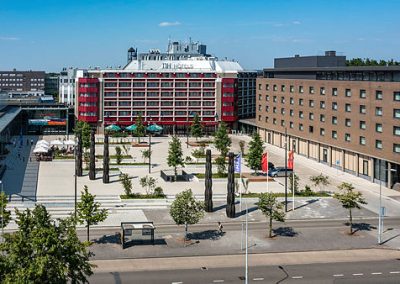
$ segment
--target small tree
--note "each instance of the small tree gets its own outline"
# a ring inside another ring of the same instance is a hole
[[[221,122],[216,133],[215,134],[214,143],[216,148],[220,151],[221,155],[221,156],[226,157],[232,142],[228,135],[227,128],[226,124],[223,122]]]
[[[127,157],[129,154],[130,147],[125,145],[124,143],[122,146],[123,151],[124,149],[124,153]]]
[[[136,119],[136,123],[135,121],[136,128],[134,132],[134,133],[138,138],[138,143],[140,143],[140,138],[145,135],[145,127],[143,123],[142,113],[141,112],[137,118]]]
[[[175,199],[171,205],[170,210],[170,214],[174,221],[178,225],[185,225],[185,241],[187,238],[188,225],[190,225],[198,223],[204,215],[204,203],[200,201],[196,201],[190,188],[176,195]]]
[[[144,164],[146,161],[146,160],[150,158],[152,151],[148,149],[144,150],[141,151]]]
[[[180,164],[180,166],[184,166],[183,154],[181,145],[181,141],[175,136],[173,136],[171,142],[169,142],[169,147],[167,160],[168,166],[173,167],[174,169],[174,179],[176,182],[177,176],[177,168]]]
[[[140,185],[144,188],[145,188],[147,196],[148,195],[150,195],[154,193],[154,190],[156,186],[157,179],[151,176],[145,176],[147,177],[142,177],[140,180]]]
[[[293,186],[294,186],[294,190],[296,194],[298,191],[299,186],[298,185],[299,179],[298,175],[294,174],[294,185],[293,184],[293,174],[290,174],[289,177],[289,186],[291,191],[293,191]]]
[[[324,187],[330,184],[328,176],[324,176],[321,172],[321,174],[316,176],[312,176],[310,177],[310,181],[312,182],[314,186],[319,188],[320,190],[321,191],[323,187]]]
[[[249,144],[249,147],[247,159],[248,166],[256,172],[261,169],[261,163],[263,151],[264,150],[263,143],[260,136],[258,132],[254,132],[252,136],[252,140]]]
[[[246,142],[242,140],[239,141],[239,146],[241,150],[242,155],[246,154],[245,153],[245,148]]]
[[[118,165],[121,164],[123,158],[121,148],[120,146],[116,146],[115,149],[116,162]]]
[[[282,203],[278,201],[276,197],[271,193],[261,193],[259,200],[257,204],[259,208],[269,221],[269,238],[272,238],[272,224],[273,220],[281,222],[285,222],[285,212],[283,211],[283,207]]]
[[[217,172],[220,177],[224,176],[226,171],[226,164],[225,157],[221,156],[220,156],[215,159],[215,163],[217,164]]]
[[[88,188],[85,184],[83,192],[81,192],[81,201],[77,205],[77,214],[78,212],[77,220],[80,224],[84,224],[87,229],[87,240],[89,243],[89,231],[91,225],[95,225],[107,219],[108,214],[107,209],[100,209],[101,204],[95,201],[96,196],[89,193]]]
[[[132,182],[130,176],[126,173],[121,173],[120,176],[120,181],[124,189],[125,195],[129,196],[132,195],[132,187],[133,189]]]
[[[335,193],[334,196],[342,205],[342,207],[349,210],[350,235],[351,234],[353,234],[352,227],[353,227],[352,216],[352,209],[354,208],[361,209],[360,204],[367,204],[367,203],[363,197],[361,192],[358,192],[354,191],[354,187],[351,183],[343,182],[337,187],[340,191],[340,193]]]
[[[71,218],[61,219],[56,222],[52,219],[43,205],[36,205],[33,210],[26,209],[23,213],[16,209],[16,223],[19,227],[15,232],[4,234],[4,241],[0,246],[0,278],[1,283],[88,283],[87,277],[93,274],[86,245],[80,241],[77,235],[75,224]]]
[[[196,138],[196,140],[197,142],[199,137],[200,139],[203,135],[203,130],[202,126],[200,122],[200,118],[198,114],[196,113],[195,113],[191,127],[190,132],[191,130],[191,135]]]
[[[90,146],[90,137],[91,129],[90,125],[86,122],[82,121],[78,121],[75,126],[74,130],[73,130],[76,136],[79,133],[81,136],[82,142],[82,146],[85,150],[86,151]]]
[[[11,220],[11,212],[5,208],[7,208],[7,203],[8,203],[6,194],[4,192],[0,192],[0,229],[3,228],[5,228]]]

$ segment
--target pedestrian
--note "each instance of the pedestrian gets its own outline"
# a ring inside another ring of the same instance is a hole
[[[18,159],[20,159],[20,153],[18,151]]]
[[[223,226],[221,222],[219,220],[218,223],[218,230],[221,235],[223,232]]]
[[[33,139],[31,139],[30,141],[31,143],[31,147],[33,144]]]
[[[25,161],[25,157],[23,155],[22,160],[24,163]]]
[[[32,162],[32,158],[30,157],[29,156],[29,161]]]

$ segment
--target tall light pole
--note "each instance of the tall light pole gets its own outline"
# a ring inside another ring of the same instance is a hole
[[[245,255],[245,283],[248,284],[248,210],[247,199],[246,201],[246,216],[245,221],[246,219],[246,231],[245,242],[246,246]]]
[[[149,150],[148,148],[149,152],[149,175],[151,172],[151,133],[149,130]],[[151,125],[151,121],[152,119],[150,115],[149,120],[149,126]]]
[[[215,117],[215,128],[214,135],[217,131],[218,121],[218,113],[216,113],[214,117]]]
[[[295,179],[294,162],[294,154],[296,150],[296,142],[297,141],[293,140],[293,147],[292,152],[293,150],[292,161],[292,194],[293,198],[292,207],[292,211],[296,210],[295,209]]]
[[[288,208],[287,203],[288,205],[287,194],[287,129],[285,126],[285,144],[284,142],[285,150],[285,212],[288,212]]]
[[[77,214],[77,175],[78,167],[77,169],[78,163],[78,157],[77,152],[78,150],[81,151],[79,144],[79,140],[78,142],[77,139],[76,134],[74,137],[75,142],[74,153],[75,159],[75,163],[74,182],[74,214],[75,220],[76,222]],[[80,137],[80,135],[78,139],[82,139]]]
[[[3,242],[4,230],[4,208],[3,199],[1,199],[1,231],[2,229],[1,234],[1,239]],[[1,196],[2,198],[4,193],[3,189],[3,185],[2,180],[0,180],[1,190]]]

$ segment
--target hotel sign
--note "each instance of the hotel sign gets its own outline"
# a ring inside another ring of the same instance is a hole
[[[163,63],[162,68],[163,69],[192,69],[194,68],[193,64],[176,63]]]

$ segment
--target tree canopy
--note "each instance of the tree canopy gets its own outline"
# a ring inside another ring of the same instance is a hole
[[[258,132],[254,132],[252,136],[252,140],[249,143],[249,147],[248,151],[247,162],[249,167],[256,172],[261,169],[261,165],[262,155],[264,150],[263,143],[260,136]]]
[[[5,193],[4,192],[0,192],[0,228],[5,227],[6,227],[11,220],[11,213],[8,209],[7,211],[7,197]]]
[[[90,146],[90,139],[91,127],[87,122],[81,121],[77,121],[77,122],[74,129],[75,136],[76,135],[80,134],[82,141],[82,146],[84,149],[88,149]]]
[[[196,113],[195,113],[192,124],[190,129],[191,133],[191,135],[197,139],[202,137],[203,135],[203,128],[201,124],[199,115]]]
[[[272,222],[273,220],[281,222],[285,222],[285,212],[283,211],[283,207],[282,203],[277,200],[273,193],[262,193],[259,198],[259,200],[257,204],[259,208],[265,216],[269,221],[269,238],[273,237],[272,236]]]
[[[175,178],[176,180],[177,172],[177,168],[180,164],[180,166],[184,166],[183,151],[182,152],[181,142],[176,136],[172,136],[172,141],[169,142],[169,147],[167,160],[168,166],[172,167],[174,168],[174,172]]]
[[[230,138],[228,135],[227,127],[225,123],[223,122],[221,122],[215,134],[214,143],[215,147],[220,151],[221,155],[221,156],[225,157],[226,156],[232,143]]]
[[[386,60],[381,59],[379,60],[367,58],[351,58],[353,59],[346,60],[346,65],[349,66],[395,66],[400,65],[400,62],[396,61],[395,61],[392,59],[386,61]]]
[[[0,278],[2,283],[88,283],[87,277],[93,274],[86,245],[79,240],[76,233],[75,223],[69,218],[56,221],[52,220],[46,209],[43,205],[37,205],[32,211],[28,209],[22,213],[16,209],[16,221],[18,228],[16,232],[5,234],[5,242],[0,244]]]
[[[134,132],[134,134],[138,137],[138,141],[140,144],[140,137],[141,137],[145,135],[145,129],[146,131],[144,124],[143,125],[143,120],[142,113],[139,113],[139,114],[136,119],[135,126],[136,124],[136,128]]]

